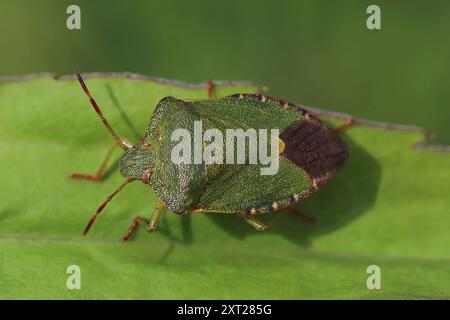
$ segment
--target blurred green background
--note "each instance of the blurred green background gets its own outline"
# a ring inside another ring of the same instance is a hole
[[[60,74],[99,71],[128,71],[197,83],[209,79],[248,80],[269,86],[269,94],[314,107],[345,112],[357,116],[390,122],[420,125],[436,134],[436,142],[450,144],[449,109],[450,51],[450,2],[446,0],[426,1],[305,0],[279,1],[218,1],[206,0],[176,1],[97,1],[0,0],[1,59],[0,76],[17,75],[48,71]],[[66,27],[66,9],[69,4],[78,4],[81,8],[82,29],[69,31]],[[368,30],[366,26],[366,7],[374,3],[381,7],[382,30]]]

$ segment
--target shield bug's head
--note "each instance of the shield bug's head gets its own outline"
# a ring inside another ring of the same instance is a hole
[[[121,174],[125,177],[136,179],[140,179],[144,184],[148,184],[152,172],[152,168],[154,163],[154,156],[151,145],[149,144],[143,139],[140,143],[125,151],[119,163],[120,169]]]

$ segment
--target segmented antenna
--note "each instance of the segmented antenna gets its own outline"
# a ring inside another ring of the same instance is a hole
[[[85,93],[88,97],[93,107],[98,115],[101,119],[103,123],[106,127],[109,132],[113,137],[116,141],[119,146],[125,151],[129,149],[129,147],[125,145],[112,128],[108,122],[104,117],[97,104],[93,97],[92,97],[79,72],[76,73],[76,74],[79,81]]]
[[[89,231],[93,224],[106,206],[113,198],[113,197],[121,191],[127,185],[136,180],[133,178],[129,178],[106,199],[98,208],[95,214],[91,218],[83,232],[83,235],[86,235]]]

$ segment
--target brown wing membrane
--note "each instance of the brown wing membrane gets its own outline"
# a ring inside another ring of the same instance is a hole
[[[307,120],[302,120],[294,123],[284,129],[280,136],[286,145],[286,147],[282,155],[306,171],[315,181],[319,187],[327,183],[331,176],[331,173],[343,164],[348,158],[348,149],[345,143],[339,137],[336,133],[328,128],[317,119],[311,117]]]

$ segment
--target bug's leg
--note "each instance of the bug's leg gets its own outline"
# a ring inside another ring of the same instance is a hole
[[[344,130],[356,124],[356,122],[355,120],[350,118],[350,119],[345,120],[342,124],[332,129],[335,131],[335,132],[339,134],[340,133]]]
[[[128,230],[126,234],[123,238],[124,241],[128,241],[138,227],[140,225],[144,226],[147,231],[151,232],[157,229],[159,222],[162,209],[166,206],[162,203],[159,199],[153,211],[152,215],[150,219],[146,219],[141,217],[136,217],[133,221]]]
[[[108,152],[105,158],[100,167],[95,174],[89,174],[73,173],[69,175],[70,180],[71,179],[79,179],[96,182],[101,181],[101,180],[105,173],[110,159],[112,155],[114,150],[114,145]]]
[[[262,222],[256,218],[252,216],[241,215],[242,218],[250,225],[258,231],[265,231],[269,229],[270,227]]]
[[[208,96],[208,99],[212,99],[213,98],[213,94],[214,84],[211,80],[208,80],[206,83],[207,92]]]
[[[314,224],[316,221],[315,217],[304,212],[294,207],[289,207],[285,209],[289,210],[292,214],[302,218],[309,223]]]

